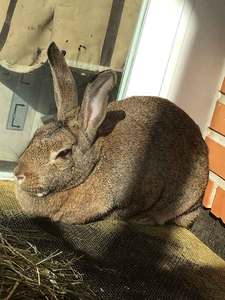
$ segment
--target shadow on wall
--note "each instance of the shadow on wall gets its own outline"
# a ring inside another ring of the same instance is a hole
[[[212,1],[210,0],[198,1],[189,0],[190,4],[193,8],[190,18],[181,50],[182,56],[178,57],[178,61],[176,67],[174,79],[171,86],[169,98],[174,99],[175,103],[186,111],[191,117],[197,121],[203,132],[206,128],[211,109],[214,103],[215,95],[220,88],[222,77],[224,76],[225,60],[225,4],[224,0]]]
[[[50,75],[49,69],[47,65],[43,65],[42,67],[33,71],[29,73],[18,73],[8,70],[1,66],[0,67],[0,80],[2,84],[9,88],[12,92],[16,94],[21,98],[36,111],[41,113],[46,114],[52,113],[55,109],[55,105],[53,97],[53,90]],[[10,97],[8,100],[11,101]]]
[[[25,101],[29,105],[36,111],[46,115],[55,113],[56,109],[53,92],[53,85],[52,78],[49,65],[46,63],[40,68],[28,73],[18,73],[10,71],[1,66],[0,67],[0,82],[10,89],[11,91],[15,93]],[[96,76],[97,72],[89,71],[75,68],[71,68],[72,72],[77,84],[79,103],[81,103],[84,91],[88,83]],[[116,87],[112,95],[111,99],[116,98],[118,88],[121,74],[118,74],[118,82]]]

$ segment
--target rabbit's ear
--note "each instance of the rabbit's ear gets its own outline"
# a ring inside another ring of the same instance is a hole
[[[67,65],[63,54],[58,48],[54,42],[52,42],[49,47],[47,52],[52,74],[53,80],[55,99],[56,104],[58,113],[57,112],[57,116],[58,120],[64,121],[72,111],[76,110],[78,106],[77,87],[71,71]]]
[[[83,117],[82,124],[83,130],[87,133],[92,142],[95,137],[96,133],[99,127],[102,123],[105,117],[107,109],[109,94],[114,87],[116,83],[117,79],[116,73],[112,70],[108,70],[102,72],[98,74],[96,78],[93,82],[89,83],[86,89],[82,105],[82,119]]]

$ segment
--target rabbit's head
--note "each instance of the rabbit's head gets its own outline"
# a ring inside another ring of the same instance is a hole
[[[17,181],[18,187],[34,196],[43,197],[55,191],[61,191],[77,185],[83,182],[94,168],[99,159],[101,149],[99,143],[95,143],[96,134],[106,115],[109,94],[116,83],[116,73],[110,70],[99,73],[93,82],[89,83],[84,94],[84,98],[81,107],[78,106],[77,91],[75,82],[71,72],[65,61],[63,54],[57,47],[54,42],[49,46],[48,53],[48,59],[50,64],[53,80],[55,98],[57,109],[57,119],[45,125],[41,128],[37,130],[33,138],[27,148],[18,160],[18,164],[14,171]]]

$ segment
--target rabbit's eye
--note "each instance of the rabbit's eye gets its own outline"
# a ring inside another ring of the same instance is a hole
[[[69,157],[72,153],[72,149],[70,148],[66,149],[64,149],[58,152],[55,158],[56,159],[61,158],[65,158]]]

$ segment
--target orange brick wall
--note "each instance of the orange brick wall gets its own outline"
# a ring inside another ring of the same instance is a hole
[[[210,127],[217,132],[223,134],[221,135],[225,135],[225,104],[221,103],[218,101],[217,101],[214,113],[212,119]]]
[[[220,91],[222,94],[225,94],[225,78],[224,78]]]
[[[207,137],[206,140],[209,150],[209,166],[210,170],[216,174],[224,179],[225,179],[225,147],[217,142],[212,139],[214,138]]]
[[[203,204],[206,208],[209,208],[214,215],[219,218],[225,223],[225,95],[225,77],[220,90],[221,95],[215,106],[207,137],[206,138],[206,142],[208,146],[209,150],[209,164],[210,172],[208,185],[204,195]]]

